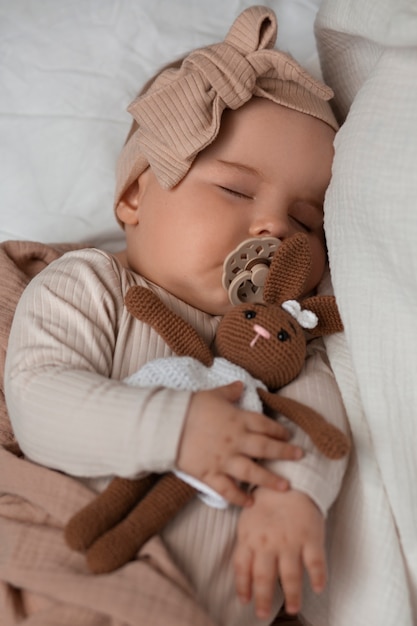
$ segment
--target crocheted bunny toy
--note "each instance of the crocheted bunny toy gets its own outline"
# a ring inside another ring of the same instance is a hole
[[[299,302],[311,265],[310,250],[307,236],[299,233],[283,242],[273,257],[263,290],[264,302],[244,303],[233,307],[220,321],[215,340],[216,357],[193,327],[166,307],[154,293],[145,287],[135,286],[128,291],[125,301],[128,310],[138,319],[152,326],[168,344],[177,356],[150,362],[129,380],[129,384],[161,385],[193,390],[212,388],[239,379],[244,381],[246,391],[243,397],[243,407],[261,411],[264,405],[291,420],[305,431],[322,454],[331,459],[341,458],[348,453],[350,446],[348,437],[311,408],[294,400],[277,395],[274,391],[286,385],[300,373],[306,357],[306,330],[314,337],[341,331],[343,327],[334,296],[312,296]],[[217,506],[222,505],[215,499],[220,497],[208,488],[183,474],[170,472],[162,475],[152,474],[138,481],[115,477],[107,488],[70,520],[65,530],[66,541],[71,548],[86,552],[88,568],[97,574],[112,571],[132,559],[145,541],[161,530],[184,505],[200,491]],[[170,383],[165,374],[167,369],[174,373]]]

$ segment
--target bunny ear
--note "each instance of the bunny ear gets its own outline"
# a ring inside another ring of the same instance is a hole
[[[309,275],[311,267],[311,255],[308,237],[303,233],[298,233],[283,241],[283,242],[276,252],[272,260],[269,272],[264,287],[264,299],[266,303],[272,304],[286,300],[298,299],[301,295],[306,281]]]
[[[313,296],[302,301],[302,307],[309,310],[317,315],[318,321],[317,326],[309,331],[312,336],[321,336],[343,331],[344,329],[343,325],[337,305],[335,297],[322,295],[323,296]]]

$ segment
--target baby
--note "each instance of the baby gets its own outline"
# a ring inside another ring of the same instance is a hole
[[[15,434],[27,459],[81,479],[99,490],[115,475],[134,478],[150,472],[183,471],[204,482],[234,505],[223,510],[209,508],[196,498],[163,530],[163,541],[193,587],[201,605],[223,626],[269,624],[285,601],[286,611],[295,614],[301,610],[302,576],[305,567],[314,591],[325,588],[325,516],[338,491],[347,461],[330,461],[321,456],[302,432],[294,428],[292,443],[287,443],[288,429],[263,415],[237,408],[243,385],[237,382],[212,390],[193,393],[159,388],[134,388],[121,381],[153,358],[170,356],[170,350],[157,333],[128,314],[123,299],[131,285],[147,285],[170,308],[190,323],[211,344],[220,318],[231,306],[222,283],[223,263],[228,254],[247,238],[271,236],[282,240],[299,231],[308,233],[313,262],[305,293],[315,290],[327,266],[323,221],[323,201],[330,178],[336,122],[328,102],[332,91],[309,75],[290,56],[273,49],[277,31],[275,14],[265,7],[252,7],[237,17],[224,42],[190,53],[179,66],[164,70],[128,108],[137,123],[122,152],[118,164],[115,210],[126,236],[126,250],[113,256],[96,248],[68,253],[32,280],[18,305],[9,342],[6,377],[6,399]],[[321,344],[312,341],[304,371],[281,392],[311,406],[344,430],[344,410]],[[258,486],[251,495],[239,487],[241,481]]]

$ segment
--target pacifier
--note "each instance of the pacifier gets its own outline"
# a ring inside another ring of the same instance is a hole
[[[226,257],[223,267],[222,283],[228,294],[230,302],[234,305],[247,302],[263,302],[263,289],[266,277],[268,273],[270,264],[275,253],[281,243],[279,239],[273,237],[250,238],[244,241]]]

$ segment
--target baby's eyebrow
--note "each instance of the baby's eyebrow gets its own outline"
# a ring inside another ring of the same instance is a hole
[[[261,173],[257,169],[253,167],[240,162],[229,161],[221,159],[216,159],[217,163],[224,166],[235,169],[247,175],[248,174],[254,176],[260,177]]]

